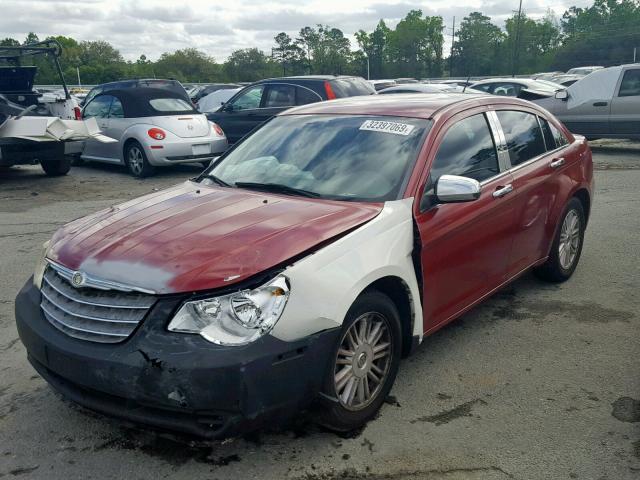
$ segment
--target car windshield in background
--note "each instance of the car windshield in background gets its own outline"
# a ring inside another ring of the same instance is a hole
[[[340,79],[340,78],[330,81],[331,87],[337,96],[341,98],[346,97],[366,95],[374,94],[376,91],[374,87],[364,80],[359,78],[355,78]]]
[[[151,105],[153,109],[159,112],[193,112],[193,106],[181,99],[175,98],[156,98],[149,100],[149,105]]]
[[[291,189],[297,189],[329,199],[363,201],[384,201],[397,199],[411,172],[424,136],[430,125],[429,120],[386,116],[371,116],[290,115],[275,118],[257,131],[232,151],[207,173],[232,186],[238,182],[260,184],[274,192],[274,186],[282,186],[282,193],[296,194]],[[246,186],[258,189],[258,185]]]

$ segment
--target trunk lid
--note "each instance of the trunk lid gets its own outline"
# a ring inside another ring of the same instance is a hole
[[[185,114],[181,115],[176,115],[152,117],[153,124],[182,138],[188,138],[203,137],[209,135],[210,131],[210,126],[205,116],[201,114]]]

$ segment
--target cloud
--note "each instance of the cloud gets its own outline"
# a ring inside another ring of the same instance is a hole
[[[501,27],[517,4],[507,0],[463,0],[454,4],[447,0],[433,0],[427,4],[414,0],[383,1],[351,0],[238,0],[232,2],[212,2],[208,0],[194,0],[179,2],[168,0],[2,0],[0,21],[0,35],[23,40],[31,30],[43,38],[50,35],[65,35],[81,40],[105,40],[119,49],[125,58],[133,60],[144,54],[149,58],[156,59],[164,52],[190,47],[198,48],[221,62],[235,49],[257,47],[266,52],[270,52],[275,34],[283,31],[294,37],[302,27],[326,24],[340,29],[353,40],[352,34],[361,29],[371,32],[382,17],[392,27],[411,10],[419,9],[428,15],[442,15],[445,25],[445,51],[450,44],[450,25],[454,15],[457,24],[472,11],[480,11],[489,16]],[[550,5],[560,17],[566,7],[558,0],[528,0],[525,11],[533,16],[543,16]],[[574,0],[565,4],[583,6],[591,4],[593,0]]]

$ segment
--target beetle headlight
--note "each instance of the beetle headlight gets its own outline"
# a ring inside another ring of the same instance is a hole
[[[169,331],[187,333],[197,333],[212,342],[221,345],[244,345],[254,341],[270,331],[279,319],[285,307],[290,292],[287,280],[284,276],[279,276],[270,282],[253,290],[246,290],[227,295],[185,302],[171,321],[168,327]]]
[[[36,287],[40,290],[42,284],[44,273],[47,265],[46,256],[48,252],[50,241],[45,241],[42,247],[42,250],[35,269],[33,277],[33,282]]]

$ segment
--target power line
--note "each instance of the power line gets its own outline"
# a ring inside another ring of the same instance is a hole
[[[517,70],[519,57],[519,45],[520,27],[522,12],[522,0],[520,0],[519,3],[518,15],[516,27],[516,36],[514,45],[513,62],[512,76],[515,76]]]

